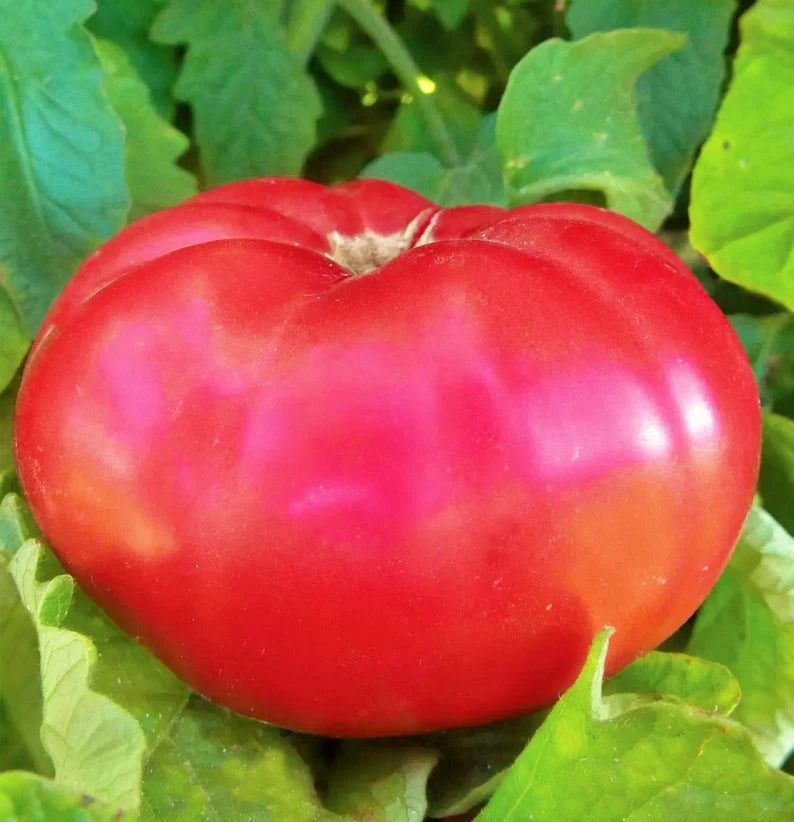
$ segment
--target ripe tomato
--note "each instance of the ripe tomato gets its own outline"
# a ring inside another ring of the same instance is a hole
[[[751,369],[728,323],[688,270],[654,237],[622,216],[581,204],[539,204],[510,211],[482,205],[442,210],[413,192],[385,182],[359,181],[332,188],[285,178],[247,181],[219,188],[129,226],[85,263],[51,310],[28,361],[18,404],[14,439],[21,481],[39,524],[68,569],[122,627],[139,638],[197,691],[237,711],[301,731],[360,736],[417,732],[494,720],[549,704],[573,681],[598,628],[616,626],[607,666],[612,672],[661,642],[694,612],[727,561],[752,497],[759,459],[759,405]]]

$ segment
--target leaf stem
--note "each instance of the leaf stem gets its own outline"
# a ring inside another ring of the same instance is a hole
[[[337,0],[337,4],[351,16],[373,41],[388,61],[392,69],[402,84],[413,96],[427,124],[428,130],[436,145],[441,159],[447,165],[453,167],[460,164],[460,159],[457,149],[440,113],[429,94],[423,92],[418,82],[422,75],[406,46],[390,24],[373,6],[368,0]]]
[[[336,3],[332,0],[295,0],[290,13],[286,31],[288,48],[295,57],[301,66],[306,66],[325,28]]]

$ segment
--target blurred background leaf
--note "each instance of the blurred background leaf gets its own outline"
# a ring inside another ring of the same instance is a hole
[[[692,243],[708,260],[720,276],[780,302],[790,310],[794,309],[794,196],[794,106],[791,99],[794,86],[794,4],[777,0],[759,0],[741,19],[742,39],[734,66],[734,74],[719,111],[716,124],[704,147],[694,169],[690,211]]]

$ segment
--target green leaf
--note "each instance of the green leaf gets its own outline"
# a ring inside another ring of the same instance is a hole
[[[736,60],[732,82],[720,108],[714,130],[704,146],[693,173],[690,212],[692,242],[723,278],[794,308],[794,158],[792,89],[794,85],[794,6],[787,0],[759,0],[741,19],[742,40]]]
[[[28,0],[4,5],[0,33],[0,54],[3,68],[0,77],[0,94],[7,102],[0,110],[0,198],[4,206],[0,215],[0,269],[5,269],[4,282],[28,333],[36,332],[47,308],[82,259],[123,224],[130,203],[124,177],[123,128],[104,93],[102,72],[90,38],[80,24],[93,10],[93,0]]]
[[[56,782],[59,786],[90,795],[127,810],[137,809],[140,801],[140,786],[144,739],[140,727],[131,715],[89,685],[97,657],[96,648],[88,637],[60,627],[73,586],[72,578],[62,574],[44,582],[37,581],[37,569],[44,550],[36,540],[28,539],[16,552],[9,566],[23,603],[33,621],[38,638],[43,704],[41,740],[54,765]]]
[[[762,404],[766,410],[780,410],[785,414],[787,408],[794,409],[794,315],[783,311],[761,316],[747,314],[730,314],[729,320],[740,339],[753,368]],[[779,511],[770,509],[774,516],[778,516]]]
[[[2,658],[2,675],[0,679],[0,704],[2,708],[2,737],[0,747],[0,770],[8,769],[6,744],[9,736],[16,738],[30,764],[40,773],[51,776],[52,764],[40,741],[40,730],[42,715],[38,644],[36,632],[30,617],[22,602],[7,566],[13,552],[24,539],[22,535],[24,527],[14,497],[9,496],[0,501],[0,650]]]
[[[329,76],[336,82],[343,86],[354,89],[362,89],[367,83],[376,81],[388,68],[388,64],[381,52],[371,45],[366,44],[354,43],[341,52],[335,49],[321,44],[315,52],[315,56]]]
[[[0,818],[5,822],[121,822],[124,816],[118,807],[104,803],[82,792],[64,788],[51,780],[28,772],[12,771],[0,774]]]
[[[426,786],[429,775],[438,760],[438,753],[430,748],[398,744],[392,742],[384,744],[356,742],[345,742],[330,769],[326,804],[331,810],[370,822],[423,822],[427,808]]]
[[[387,180],[409,188],[434,201],[441,190],[447,173],[442,163],[434,156],[426,152],[419,153],[411,152],[394,152],[377,158],[367,165],[361,173],[361,177]]]
[[[765,511],[754,507],[751,511],[729,565],[699,611],[688,649],[690,653],[719,662],[729,667],[736,677],[742,690],[742,700],[732,716],[750,729],[760,749],[771,764],[780,765],[794,748],[794,539]]]
[[[496,142],[502,157],[505,178],[514,204],[534,202],[564,190],[602,190],[608,206],[655,231],[671,208],[671,195],[650,162],[637,117],[637,99],[635,85],[639,76],[662,58],[684,45],[684,35],[658,30],[634,29],[593,34],[572,44],[553,38],[532,49],[514,68],[498,110],[496,126]]]
[[[0,500],[0,551],[4,552],[5,556],[1,554],[4,564],[17,552],[28,539],[37,535],[33,530],[26,507],[21,497],[14,493],[9,493]]]
[[[505,196],[499,158],[493,137],[494,119],[493,114],[482,118],[476,139],[468,154],[457,167],[447,168],[437,158],[426,152],[419,153],[402,151],[384,155],[371,162],[362,172],[361,176],[388,180],[409,187],[445,207],[474,203],[505,205]]]
[[[14,463],[12,437],[13,416],[15,401],[15,392],[10,387],[0,393],[0,474],[14,470]]]
[[[157,113],[153,106],[150,94],[123,51],[111,41],[99,40],[96,45],[106,76],[106,86],[112,105],[126,126],[127,138],[125,143],[126,175],[132,199],[130,219],[134,220],[154,211],[176,204],[198,192],[195,177],[176,164],[177,158],[189,148],[189,140]]]
[[[38,769],[31,757],[26,744],[19,730],[8,715],[8,710],[4,702],[0,697],[0,773],[11,770],[37,771]],[[2,640],[2,631],[0,627],[0,640]],[[7,667],[7,662],[4,658],[3,663]]]
[[[193,109],[196,136],[207,181],[211,185],[246,177],[299,173],[308,152],[315,143],[315,124],[320,112],[319,96],[312,81],[288,50],[284,35],[267,3],[253,3],[248,0],[228,0],[220,5],[214,0],[171,0],[155,21],[152,34],[157,41],[173,44],[187,43],[187,53],[175,90],[177,97],[190,103]],[[238,55],[233,71],[228,70],[230,54]]]
[[[10,297],[0,284],[0,395],[7,388],[24,358],[30,344],[30,336],[25,330]],[[3,466],[2,451],[2,446],[0,446],[0,470]]]
[[[725,72],[724,53],[736,4],[735,0],[663,0],[639,3],[634,0],[572,0],[566,15],[566,21],[576,39],[595,32],[637,27],[665,29],[685,33],[688,39],[680,50],[660,60],[637,80],[638,112],[642,133],[647,142],[651,160],[670,190],[675,191],[689,172],[696,149],[709,133],[716,109]]]
[[[314,791],[312,775],[282,730],[232,714],[201,701],[184,711],[146,765],[142,822],[195,822],[199,820],[233,820],[243,822],[262,820],[288,820],[292,822],[332,822],[339,818],[323,808]]]
[[[758,489],[765,507],[790,534],[794,535],[794,420],[779,415],[767,413],[763,417],[763,437],[761,467]]]
[[[473,0],[411,0],[412,4],[418,8],[427,11],[432,11],[437,17],[445,28],[449,30],[453,30],[457,28],[465,18]]]
[[[601,822],[652,820],[686,820],[690,822],[709,822],[726,817],[739,822],[790,820],[794,802],[794,778],[766,766],[754,746],[747,731],[735,722],[687,705],[624,695],[601,697],[601,683],[610,630],[600,632],[583,670],[573,687],[562,696],[489,802],[477,822],[508,822],[582,820]]]
[[[73,605],[63,626],[90,638],[98,653],[98,659],[92,671],[91,686],[133,716],[143,732],[146,742],[145,758],[154,750],[184,708],[191,693],[190,689],[178,679],[158,660],[131,637],[123,633],[92,601],[78,591]]]
[[[426,736],[425,742],[441,752],[441,759],[432,773],[428,785],[429,817],[436,818],[465,813],[491,796],[517,757],[547,715],[544,711],[471,728],[455,729]]]
[[[146,755],[154,750],[184,707],[190,695],[190,689],[133,639],[125,634],[90,600],[78,589],[74,589],[72,577],[60,574],[47,583],[39,585],[43,592],[37,595],[41,603],[33,616],[38,624],[66,629],[54,635],[54,640],[76,652],[80,648],[77,639],[89,644],[88,656],[91,690],[107,698],[123,714],[128,714],[136,721],[146,740]],[[32,524],[29,513],[21,498],[10,493],[0,504],[0,557],[13,555],[22,548],[31,544]],[[39,670],[36,631],[32,632],[32,642],[15,645],[25,664],[16,671],[17,657],[15,653],[14,673],[21,676],[30,674],[29,651],[35,655],[34,685],[38,691]],[[42,557],[57,574],[60,569],[50,553],[43,550]],[[79,710],[88,710],[96,695],[90,694],[86,697],[75,694],[83,700]],[[23,609],[22,613],[30,626],[30,615]],[[108,716],[111,720],[116,714],[108,708]],[[21,696],[10,689],[12,698]],[[29,610],[31,606],[29,597],[25,604]],[[4,590],[0,576],[0,594]],[[87,662],[81,659],[78,664],[82,666]],[[0,631],[3,626],[0,610]],[[19,624],[10,626],[19,630]],[[15,710],[14,716],[23,715]]]
[[[677,699],[708,711],[728,715],[735,709],[741,698],[741,691],[737,681],[728,668],[722,665],[682,653],[670,653],[654,651],[641,657],[604,683],[604,694],[630,693],[659,696],[668,699]]]
[[[174,108],[171,92],[177,77],[178,62],[176,49],[155,44],[149,37],[148,33],[156,14],[162,7],[166,0],[97,0],[96,14],[88,20],[88,29],[100,38],[111,40],[124,50],[135,70],[149,88],[155,107],[161,116],[170,118]]]
[[[467,14],[471,5],[472,0],[436,0],[431,5],[433,10],[446,29],[455,30],[463,21]]]
[[[440,114],[460,154],[464,155],[471,151],[477,140],[483,118],[479,109],[467,100],[450,77],[442,75],[433,77],[434,89],[429,95]],[[427,121],[413,95],[407,95],[396,112],[382,145],[383,152],[406,151],[436,153],[436,142],[428,130]]]

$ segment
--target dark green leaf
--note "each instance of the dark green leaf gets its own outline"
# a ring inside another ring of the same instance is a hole
[[[0,473],[13,470],[14,464],[12,441],[12,428],[15,397],[15,393],[10,386],[4,391],[0,393]]]
[[[312,81],[288,50],[284,36],[269,4],[238,0],[229,0],[220,4],[213,0],[171,0],[156,20],[151,34],[160,42],[187,44],[187,54],[176,88],[176,96],[192,104],[196,136],[207,181],[212,185],[245,177],[299,173],[316,136],[315,124],[320,112],[319,96]],[[229,56],[233,54],[239,56],[230,72]]]
[[[494,118],[492,114],[482,118],[474,144],[458,166],[451,168],[444,167],[440,161],[427,152],[398,152],[384,155],[371,163],[364,169],[361,176],[390,180],[413,189],[445,207],[473,203],[505,205],[505,196],[500,163],[494,140]]]
[[[737,0],[667,0],[639,3],[634,0],[572,0],[565,20],[577,39],[595,32],[637,27],[665,29],[685,33],[688,38],[681,50],[662,59],[646,71],[637,81],[638,111],[642,132],[647,142],[651,160],[670,190],[676,190],[689,172],[695,150],[708,134],[714,117],[725,71],[724,53]]]
[[[763,406],[770,410],[775,410],[776,406],[794,398],[794,316],[785,311],[764,316],[744,314],[731,314],[729,319],[740,339],[750,360],[758,385]],[[771,510],[777,516],[778,512]]]
[[[91,41],[80,23],[93,11],[93,0],[28,0],[4,5],[0,33],[0,54],[3,60],[0,94],[6,101],[0,112],[0,198],[4,206],[0,215],[0,268],[12,300],[29,334],[36,332],[47,308],[83,258],[122,225],[130,203],[124,176],[123,127],[103,91],[103,75]]]
[[[466,99],[461,92],[449,78],[439,75],[433,81],[433,91],[429,94],[442,117],[459,153],[464,156],[471,150],[477,138],[482,117],[479,109]],[[428,130],[426,120],[413,96],[407,95],[405,100],[400,105],[383,142],[382,149],[387,152],[404,151],[436,153],[436,143]]]
[[[456,29],[461,23],[465,17],[473,0],[412,0],[414,6],[423,10],[432,11],[446,28],[452,30]]]
[[[777,0],[759,0],[741,20],[742,41],[736,60],[732,82],[720,108],[714,130],[704,146],[693,173],[690,214],[692,244],[705,255],[719,275],[750,290],[762,293],[794,310],[794,166],[794,106],[791,99],[794,86],[794,4]]]
[[[545,718],[545,711],[472,728],[455,729],[426,736],[426,742],[441,752],[441,759],[432,773],[428,786],[428,794],[430,802],[429,817],[440,818],[454,814],[465,813],[491,796],[518,755]]]
[[[375,81],[389,67],[381,52],[372,46],[357,43],[349,46],[345,51],[341,52],[323,45],[316,51],[315,56],[331,78],[341,85],[354,89],[362,89],[367,83]]]
[[[656,229],[671,208],[672,200],[664,184],[651,165],[637,119],[635,83],[642,72],[683,45],[684,35],[658,30],[636,29],[593,34],[572,44],[552,39],[531,50],[515,67],[497,112],[496,139],[503,160],[505,177],[514,203],[536,202],[562,190],[580,189],[604,191],[608,207],[627,215],[650,229]]]
[[[434,156],[428,153],[402,152],[382,155],[362,170],[362,177],[388,180],[412,189],[431,200],[435,200],[446,176],[446,170],[440,161]]]
[[[425,817],[427,809],[426,787],[429,774],[438,760],[438,753],[430,748],[390,743],[381,744],[377,743],[345,742],[333,763],[328,777],[327,806],[335,812],[371,822],[421,822]]]
[[[195,177],[176,165],[177,158],[187,150],[190,141],[157,113],[153,106],[149,92],[122,50],[112,42],[107,40],[97,42],[97,48],[106,76],[106,86],[112,105],[124,123],[127,132],[125,144],[126,175],[132,199],[130,219],[134,219],[175,204],[198,192]]]
[[[791,535],[794,535],[794,420],[776,414],[766,413],[763,418],[763,440],[759,490],[765,507]]]
[[[111,40],[125,51],[135,70],[149,88],[154,104],[161,116],[170,117],[174,108],[171,92],[176,80],[178,64],[176,49],[155,44],[149,37],[148,33],[156,13],[164,6],[165,0],[97,0],[96,14],[88,20],[88,28],[99,37]]]
[[[30,345],[30,337],[24,328],[9,295],[0,284],[0,396],[12,380]],[[3,466],[3,448],[0,444],[0,471]],[[0,422],[0,431],[2,431],[2,422]],[[2,410],[0,410],[0,417],[2,417]]]

